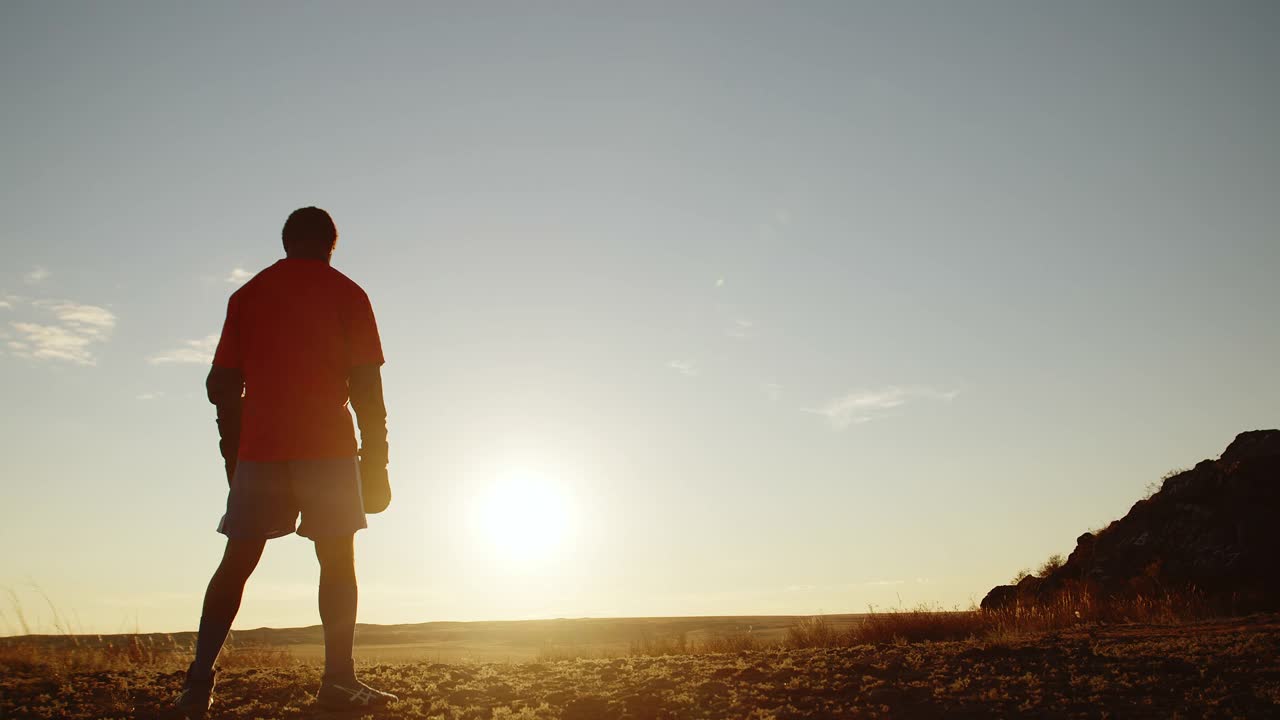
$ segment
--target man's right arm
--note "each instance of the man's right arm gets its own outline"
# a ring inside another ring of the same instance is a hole
[[[234,476],[239,447],[244,383],[243,373],[238,369],[219,367],[214,365],[206,381],[206,388],[209,401],[216,406],[217,423],[220,439],[219,448],[224,461],[229,484]]]
[[[228,301],[227,314],[213,359],[213,365],[206,381],[207,398],[217,407],[217,422],[220,438],[220,451],[223,458],[229,484],[234,475],[240,440],[242,399],[245,386],[241,353],[239,312],[237,298],[239,290]]]
[[[348,370],[348,395],[360,432],[359,467],[362,478],[362,497],[366,513],[380,512],[388,506],[391,496],[387,474],[388,452],[385,406],[380,368],[384,361],[376,320],[368,296],[359,288],[353,284],[349,303],[345,307],[344,326],[346,334]]]

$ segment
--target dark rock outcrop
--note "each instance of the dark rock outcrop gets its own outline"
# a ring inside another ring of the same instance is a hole
[[[1280,609],[1280,429],[1240,433],[1217,461],[1204,460],[1191,469],[1167,478],[1158,492],[1136,503],[1125,516],[1096,534],[1084,533],[1063,565],[1041,577],[1025,578],[1016,585],[997,586],[981,601],[983,610],[1046,602],[1066,591],[1080,591],[1104,598],[1153,594],[1169,591],[1193,590],[1213,602],[1228,603],[1237,610]]]

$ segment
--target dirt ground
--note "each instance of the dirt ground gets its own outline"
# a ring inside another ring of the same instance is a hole
[[[366,665],[364,680],[399,695],[401,700],[378,712],[335,717],[480,719],[495,718],[641,719],[646,718],[986,718],[990,717],[1121,718],[1280,717],[1280,615],[1256,616],[1175,626],[1110,626],[1021,639],[762,651],[728,654],[564,660],[555,662],[442,664],[430,662]],[[0,682],[0,718],[160,718],[181,683],[181,674],[142,671],[79,673],[53,678],[11,667]],[[311,698],[319,679],[315,666],[225,672],[212,718],[334,718],[315,709]]]

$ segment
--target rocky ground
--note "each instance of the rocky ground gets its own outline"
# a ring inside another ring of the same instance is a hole
[[[985,718],[989,717],[1118,718],[1280,717],[1280,614],[1172,626],[1108,626],[1019,639],[763,651],[729,654],[640,657],[513,664],[413,663],[369,666],[363,669],[366,680],[401,696],[393,705],[360,718],[637,718]],[[158,718],[182,681],[180,674],[149,671],[76,673],[51,678],[35,667],[8,667],[0,678],[0,718]],[[314,708],[311,697],[319,678],[315,667],[297,666],[224,672],[214,718],[332,718]]]

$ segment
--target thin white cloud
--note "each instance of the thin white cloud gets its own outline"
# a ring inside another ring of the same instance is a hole
[[[215,333],[200,339],[184,341],[181,346],[149,357],[148,362],[153,365],[172,364],[207,364],[211,363],[219,338]]]
[[[720,288],[724,287],[726,280],[724,276],[719,276],[715,282],[715,287]]]
[[[925,387],[912,387],[891,386],[875,390],[855,391],[833,399],[820,408],[803,408],[804,411],[826,417],[834,428],[840,430],[847,428],[851,425],[869,422],[884,412],[903,406],[912,401],[919,400],[950,401],[955,398],[959,391],[941,391]]]
[[[672,360],[667,363],[667,367],[686,376],[693,376],[697,374],[697,368],[695,364],[689,361],[681,360]]]
[[[48,278],[51,274],[49,270],[41,266],[36,266],[24,275],[24,280],[29,284],[37,284]]]
[[[97,306],[65,301],[42,300],[32,304],[44,314],[51,315],[56,322],[11,322],[10,326],[18,333],[20,339],[8,342],[8,346],[15,355],[31,359],[65,361],[83,365],[93,365],[97,363],[93,351],[93,345],[107,341],[115,326],[117,318],[110,310]]]
[[[896,580],[881,579],[864,582],[862,585],[867,586],[893,586],[905,584],[905,581],[901,580]]]
[[[116,324],[116,316],[110,311],[102,307],[65,301],[51,301],[43,300],[35,302],[35,306],[50,310],[61,323],[75,332],[95,338],[108,336]]]
[[[164,396],[164,392],[147,392],[139,394],[135,397],[141,401],[147,401],[156,399],[160,398]]]
[[[89,346],[95,339],[77,333],[63,326],[21,322],[16,322],[11,325],[25,340],[9,343],[9,347],[18,355],[36,359],[59,360],[68,361],[83,365],[94,365],[96,361]]]
[[[769,383],[761,383],[761,389],[771,401],[777,401],[781,397],[783,388],[781,384],[769,382]]]
[[[225,279],[226,282],[232,284],[242,284],[253,277],[253,273],[239,267],[236,267],[231,270],[229,274]]]

